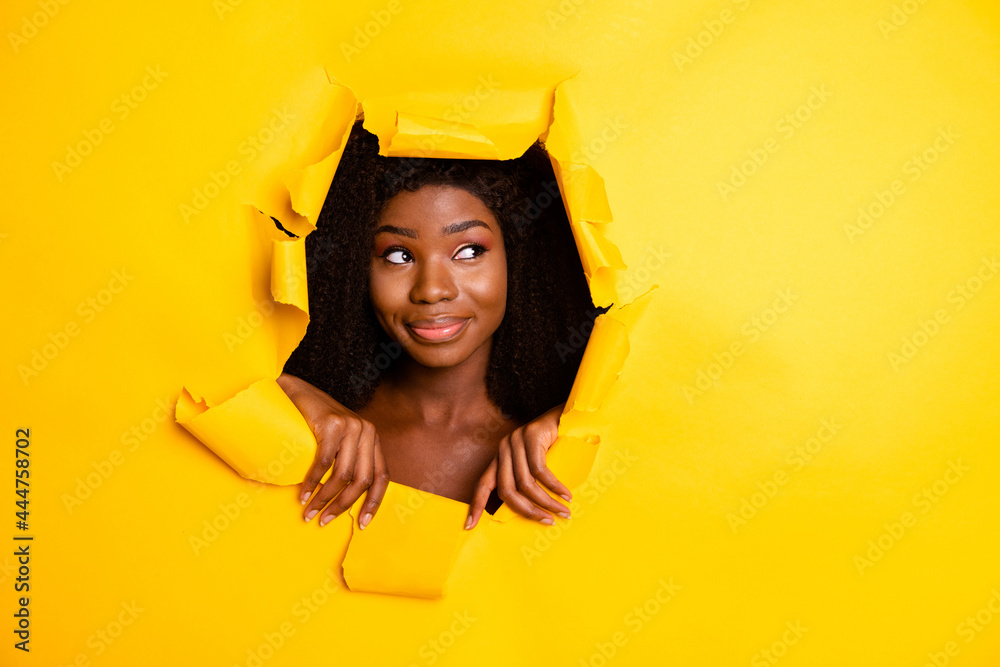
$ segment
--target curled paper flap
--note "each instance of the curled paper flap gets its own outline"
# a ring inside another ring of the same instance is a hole
[[[272,247],[271,290],[274,301],[293,306],[303,312],[308,314],[308,293],[306,279],[306,259],[304,238],[292,240],[274,240]]]
[[[358,108],[355,95],[347,88],[332,81],[328,77],[329,85],[329,110],[325,118],[322,136],[328,136],[337,139],[335,145],[321,160],[305,167],[291,171],[282,179],[289,193],[291,208],[306,219],[313,226],[306,233],[314,229],[338,164],[351,131],[353,123],[349,112]]]
[[[379,137],[380,153],[387,156],[405,157],[491,159],[512,159],[518,157],[546,131],[551,117],[553,93],[553,85],[507,87],[487,76],[481,76],[466,89],[427,91],[367,99],[362,102],[365,128]]]
[[[490,139],[482,135],[474,126],[467,123],[451,122],[439,119],[422,117],[400,111],[397,115],[396,132],[391,138],[384,154],[393,157],[419,154],[425,151],[432,152],[434,158],[462,158],[472,155],[489,159],[499,159],[499,151]]]
[[[628,333],[645,310],[657,285],[626,306],[616,307],[597,317],[563,414],[575,411],[593,412],[598,409],[621,372],[630,349]]]
[[[253,310],[246,315],[238,328],[227,335],[234,337],[228,344],[233,349],[251,338],[259,339],[260,349],[270,352],[268,363],[260,366],[256,376],[267,374],[279,375],[285,363],[304,335],[309,321],[307,271],[304,238],[291,237],[277,228],[272,219],[252,206],[241,204],[235,214],[242,217],[242,222],[251,241],[249,248],[251,269],[250,284]]]
[[[288,152],[273,156],[269,161],[263,157],[256,159],[262,163],[256,174],[260,180],[254,183],[247,203],[251,203],[268,215],[280,220],[285,229],[298,236],[304,236],[313,231],[355,117],[358,103],[354,93],[348,88],[332,80],[324,68],[317,67],[310,71],[309,77],[290,97],[289,107],[310,110],[308,114],[281,113],[282,122],[294,126],[282,130],[307,139],[290,143]]]
[[[553,167],[595,305],[605,307],[619,301],[616,285],[618,272],[627,268],[616,245],[606,237],[605,226],[613,221],[603,180],[593,167],[583,162],[586,158],[576,148],[582,144],[579,115],[572,103],[572,96],[566,91],[573,86],[575,79],[570,79],[557,85],[554,93],[553,122],[546,139],[546,147],[549,152]]]
[[[209,406],[206,401],[184,388],[176,402],[176,421],[191,433],[242,476],[248,479],[279,485],[297,484],[302,481],[315,453],[316,440],[300,412],[273,379],[265,378],[255,383],[235,396],[216,406]]]
[[[447,579],[455,558],[472,533],[462,529],[469,507],[464,503],[390,481],[378,513],[363,531],[358,523],[363,497],[349,510],[352,518],[353,534],[343,564],[344,579],[351,591],[402,595],[425,598],[440,598],[445,596]]]
[[[578,410],[591,412],[598,409],[611,386],[617,379],[629,351],[628,334],[626,326],[606,313],[596,318],[589,342],[584,352],[578,373],[566,405],[568,411]]]
[[[291,239],[275,239],[272,244],[272,257],[270,283],[270,291],[275,304],[275,331],[278,365],[276,372],[280,375],[281,369],[304,335],[309,322],[305,238]]]

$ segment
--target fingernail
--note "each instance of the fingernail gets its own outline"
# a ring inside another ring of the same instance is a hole
[[[559,512],[558,515],[559,516],[564,519],[569,519],[571,515],[567,512]]]
[[[312,510],[306,514],[305,519],[306,522],[310,521],[318,512],[318,509],[314,509]]]
[[[466,520],[464,528],[467,530],[471,528],[470,527],[472,522],[472,518],[470,515]]]
[[[310,497],[310,493],[307,491],[302,494],[301,499],[301,504],[305,505]]]
[[[541,520],[541,523],[548,525],[554,525],[554,520],[550,517],[545,517],[545,518]]]
[[[320,526],[324,526],[334,519],[337,516],[334,514],[330,514],[325,516],[324,516],[321,520],[319,524]]]
[[[570,496],[566,494],[561,494],[561,496],[564,500],[569,501],[571,500]]]
[[[368,524],[372,518],[372,513],[365,513],[361,518],[359,522],[360,528],[363,530]]]

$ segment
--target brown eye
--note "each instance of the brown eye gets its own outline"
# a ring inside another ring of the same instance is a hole
[[[405,248],[397,247],[390,247],[380,256],[392,264],[404,264],[412,260],[412,255]]]
[[[478,244],[471,244],[461,248],[454,257],[454,259],[473,259],[486,252],[486,248]]]

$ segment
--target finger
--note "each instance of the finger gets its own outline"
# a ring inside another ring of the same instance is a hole
[[[362,514],[359,524],[362,530],[368,525],[379,508],[386,492],[389,479],[388,470],[378,437],[377,432],[375,436],[374,459],[374,478],[366,496],[366,501],[362,510]]]
[[[548,488],[568,501],[573,497],[570,490],[560,481],[556,477],[548,467],[546,461],[547,452],[554,442],[555,438],[550,433],[534,437],[529,436],[525,440],[528,467],[534,478],[540,481]]]
[[[537,505],[559,515],[563,518],[569,518],[569,509],[551,497],[536,481],[529,468],[525,451],[524,433],[523,429],[516,429],[510,436],[513,465],[518,491]]]
[[[312,429],[317,439],[317,449],[312,463],[303,481],[300,499],[303,505],[307,503],[325,474],[335,462],[343,435],[342,420],[336,416],[328,416],[323,422],[322,428],[318,426]],[[315,496],[309,507],[305,510],[304,516],[314,509],[320,508],[315,505]]]
[[[475,491],[473,501],[470,507],[470,513],[466,520],[465,529],[470,530],[476,526],[484,510],[492,491],[496,486],[498,464],[498,460],[495,456],[490,465],[480,478]]]
[[[518,492],[513,471],[512,458],[508,436],[501,441],[499,453],[498,484],[499,488],[498,493],[500,497],[511,509],[527,518],[538,520],[549,525],[554,525],[554,521],[551,516],[536,506],[527,498]]]
[[[374,449],[375,431],[373,426],[368,422],[363,422],[356,450],[355,465],[351,480],[336,497],[321,515],[320,524],[322,526],[351,507],[370,486],[374,476]]]
[[[306,520],[316,510],[322,510],[327,504],[350,484],[353,479],[362,427],[359,420],[348,420],[343,430],[343,434],[331,474],[310,502]],[[320,526],[336,517],[329,512],[325,512],[320,522]]]

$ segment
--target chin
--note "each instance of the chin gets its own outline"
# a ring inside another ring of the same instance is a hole
[[[471,356],[471,353],[464,353],[467,351],[450,351],[440,350],[435,352],[431,352],[424,350],[408,350],[412,359],[422,366],[430,368],[444,368],[453,367],[459,365]]]

